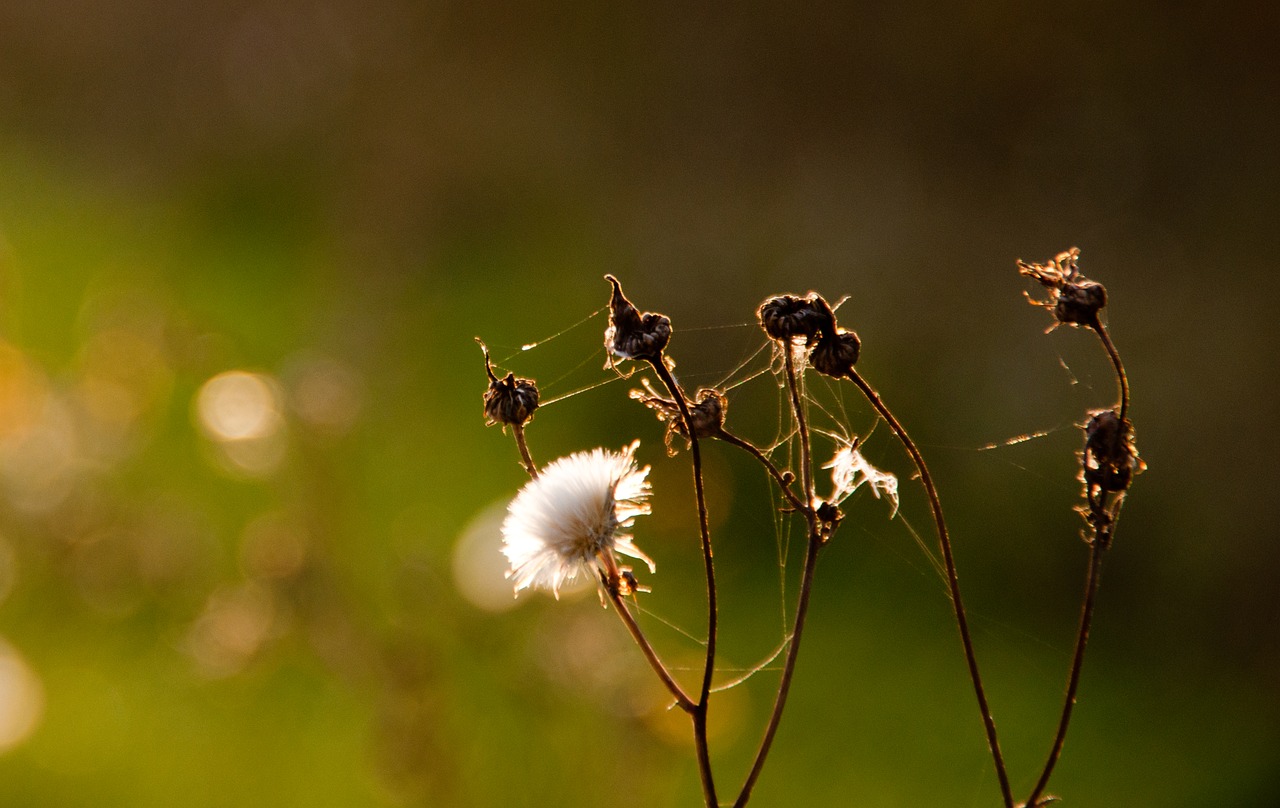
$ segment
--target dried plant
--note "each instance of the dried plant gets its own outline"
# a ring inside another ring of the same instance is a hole
[[[815,459],[804,391],[804,375],[810,371],[854,385],[911,457],[928,499],[963,652],[1005,808],[1014,808],[1015,802],[968,623],[940,495],[919,448],[873,386],[855,368],[862,348],[857,334],[838,325],[834,308],[818,294],[772,296],[757,308],[757,320],[772,345],[773,363],[785,392],[798,449],[792,468],[780,468],[767,450],[732,432],[728,425],[729,398],[725,390],[704,388],[690,395],[675,379],[667,350],[674,330],[666,315],[640,311],[625,295],[617,278],[605,276],[611,287],[605,343],[608,367],[622,372],[622,363],[634,362],[653,371],[661,390],[647,380],[629,395],[652,411],[663,426],[668,454],[688,450],[706,587],[706,639],[698,686],[687,689],[677,681],[636,620],[632,599],[649,590],[617,556],[641,559],[653,574],[655,564],[634,545],[628,532],[636,518],[649,512],[648,468],[635,465],[636,440],[618,452],[603,449],[573,454],[539,468],[533,460],[523,431],[539,404],[538,388],[532,380],[494,374],[487,349],[483,352],[489,385],[483,397],[486,422],[511,428],[530,481],[514,499],[503,527],[504,547],[516,591],[543,587],[558,595],[561,585],[585,573],[596,578],[602,602],[610,604],[679,709],[690,718],[705,805],[746,805],[761,774],[782,717],[795,674],[820,552],[832,541],[845,515],[839,506],[863,485],[898,511],[898,478],[873,466],[861,452],[858,436],[837,437],[835,456],[825,464]],[[746,451],[777,486],[780,510],[802,519],[806,533],[805,559],[779,683],[749,771],[730,802],[722,803],[712,766],[707,727],[716,662],[719,615],[701,445],[712,439]],[[1120,404],[1088,415],[1080,478],[1084,486],[1083,513],[1090,559],[1081,616],[1062,712],[1048,758],[1028,799],[1018,806],[1041,806],[1052,800],[1044,791],[1062,749],[1077,691],[1097,590],[1102,556],[1111,543],[1120,508],[1134,475],[1142,470],[1128,417],[1129,393],[1123,366],[1100,316],[1107,300],[1103,286],[1080,275],[1075,248],[1044,264],[1018,263],[1020,273],[1039,282],[1052,296],[1034,303],[1050,310],[1058,324],[1090,329],[1098,335],[1114,366],[1120,390]],[[831,494],[818,496],[817,469],[831,470]]]

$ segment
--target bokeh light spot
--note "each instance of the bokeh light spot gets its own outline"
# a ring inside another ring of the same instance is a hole
[[[264,375],[242,371],[229,371],[209,379],[201,388],[197,396],[197,412],[200,425],[212,439],[220,441],[238,441],[267,437],[280,428],[280,402],[274,384]]]
[[[38,725],[43,715],[44,707],[44,690],[39,678],[17,650],[0,638],[0,753],[4,753],[20,744],[29,737]]]

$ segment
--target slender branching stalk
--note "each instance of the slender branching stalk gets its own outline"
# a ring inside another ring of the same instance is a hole
[[[1025,804],[1029,808],[1035,808],[1041,795],[1046,787],[1064,745],[1079,682],[1097,592],[1104,549],[1100,543],[1096,542],[1092,545],[1079,625],[1064,702],[1051,751],[1038,780]]]
[[[1120,394],[1119,409],[1094,412],[1085,426],[1086,442],[1081,457],[1086,507],[1080,509],[1090,528],[1090,556],[1076,639],[1063,703],[1050,752],[1025,806],[1037,808],[1063,748],[1078,689],[1099,583],[1103,556],[1110,546],[1120,508],[1133,475],[1142,469],[1132,438],[1132,426],[1127,417],[1130,400],[1129,384],[1120,355],[1100,317],[1107,300],[1106,289],[1100,284],[1085,278],[1078,268],[1079,249],[1073,247],[1043,265],[1018,261],[1019,273],[1035,280],[1051,293],[1049,299],[1030,301],[1049,310],[1055,318],[1055,324],[1088,328],[1097,335],[1113,366]]]
[[[798,509],[804,514],[808,524],[808,541],[795,619],[790,638],[787,655],[771,712],[760,744],[747,777],[733,808],[741,808],[747,804],[770,750],[786,704],[797,661],[815,574],[818,555],[823,543],[822,534],[814,508],[814,489],[812,475],[812,462],[809,433],[790,345],[784,344],[785,366],[793,413],[797,421],[801,444],[802,485],[807,503]]]
[[[760,462],[777,484],[782,494],[796,511],[804,511],[808,506],[789,488],[794,481],[794,477],[788,473],[783,473],[767,456],[751,443],[721,428],[716,436],[725,442],[745,450]]]
[[[531,477],[535,479],[539,476],[537,468],[532,458],[526,439],[523,424],[511,424],[514,437],[520,453],[524,467]]]
[[[1100,322],[1096,322],[1092,327],[1102,343],[1113,365],[1120,391],[1121,398],[1119,412],[1119,418],[1123,421],[1127,416],[1130,398],[1129,385],[1126,373],[1118,351],[1110,337],[1107,328]]]
[[[1086,478],[1087,515],[1093,534],[1090,539],[1090,556],[1077,633],[1064,699],[1051,749],[1035,785],[1025,804],[1030,808],[1035,808],[1049,781],[1063,748],[1076,699],[1098,589],[1103,558],[1110,545],[1124,491],[1095,490],[1095,486]],[[1129,385],[1120,355],[1103,324],[1095,317],[1089,326],[1098,336],[1112,363],[1120,392],[1118,421],[1127,436],[1129,430],[1127,416],[1130,398]],[[1085,461],[1090,450],[1087,444]]]
[[[697,709],[697,705],[674,679],[649,642],[628,608],[617,586],[605,587],[617,613],[654,671],[675,699],[677,706],[692,715]]]
[[[707,717],[712,678],[714,671],[718,625],[717,593],[701,456],[699,440],[684,394],[668,369],[662,355],[647,360],[678,406],[689,438],[701,543],[707,587],[708,611],[706,650],[703,674],[697,702],[691,714],[694,727],[696,751],[705,800],[709,808],[719,808],[712,771],[707,736]]]
[[[950,540],[937,490],[923,457],[905,429],[885,404],[877,392],[851,365],[846,376],[856,385],[876,411],[885,421],[911,457],[926,490],[942,550],[952,603],[970,676],[978,703],[989,746],[1006,808],[1013,808],[1013,799],[1005,764],[999,745],[995,725],[982,681],[964,607]]]

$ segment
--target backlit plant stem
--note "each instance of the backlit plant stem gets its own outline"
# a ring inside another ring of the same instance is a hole
[[[1094,523],[1094,532],[1079,625],[1063,705],[1051,750],[1035,786],[1026,803],[1027,808],[1035,808],[1038,800],[1046,787],[1062,751],[1075,702],[1090,630],[1104,553],[1110,545],[1119,506],[1116,495],[1108,492],[1099,492],[1097,500],[1086,487],[1086,495],[1091,513],[1106,513],[1106,519],[1100,523]],[[1112,363],[1120,390],[1119,420],[1125,421],[1130,398],[1128,380],[1118,351],[1105,327],[1096,319],[1090,326],[1098,336]]]
[[[1046,787],[1063,747],[1075,701],[1096,598],[1104,549],[1102,542],[1095,540],[1092,546],[1080,621],[1064,702],[1053,745],[1041,774],[1031,794],[1025,804],[1028,808],[1035,808],[1037,801]]]
[[[790,346],[784,344],[786,373],[792,406],[797,421],[801,442],[801,459],[803,488],[808,504],[799,508],[806,518],[809,530],[808,541],[794,625],[792,630],[786,659],[769,719],[751,768],[734,806],[740,808],[747,804],[754,786],[762,770],[781,720],[789,692],[797,660],[815,574],[818,554],[823,542],[813,507],[814,493],[811,466],[812,462],[809,435]]]
[[[692,715],[697,708],[696,703],[689,697],[675,680],[662,662],[633,617],[616,587],[608,587],[609,595],[620,618],[654,670],[675,699],[678,706]]]
[[[523,464],[526,470],[532,478],[536,479],[539,475],[537,468],[532,459],[527,443],[523,427],[521,424],[511,424],[516,443],[520,452]]]
[[[714,672],[718,623],[717,596],[708,511],[706,504],[700,447],[694,424],[683,393],[660,355],[648,361],[678,406],[689,438],[701,542],[707,586],[708,620],[705,663],[698,700],[691,714],[693,723],[698,764],[706,803],[709,808],[718,808],[707,737],[707,716],[712,677]]]
[[[1120,388],[1121,398],[1119,416],[1122,421],[1126,418],[1130,397],[1128,380],[1119,353],[1111,339],[1107,330],[1102,324],[1093,325],[1093,329],[1100,339],[1112,362]]]
[[[1013,799],[1005,764],[999,745],[995,726],[982,681],[963,603],[951,545],[938,493],[923,457],[905,429],[883,402],[875,389],[851,366],[846,375],[860,390],[880,416],[884,419],[909,454],[919,474],[928,496],[944,560],[950,594],[966,660],[1006,808],[1013,808]]]

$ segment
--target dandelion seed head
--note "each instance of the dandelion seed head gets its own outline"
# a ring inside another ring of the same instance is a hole
[[[585,573],[595,576],[598,571],[618,575],[614,552],[644,561],[653,573],[656,565],[635,546],[627,532],[637,516],[651,513],[647,500],[651,491],[647,477],[650,467],[638,468],[633,455],[640,444],[637,440],[618,453],[600,449],[576,453],[552,462],[520,490],[510,505],[502,527],[504,554],[511,565],[506,577],[513,580],[516,593],[529,588],[548,588],[558,597],[560,587]]]

